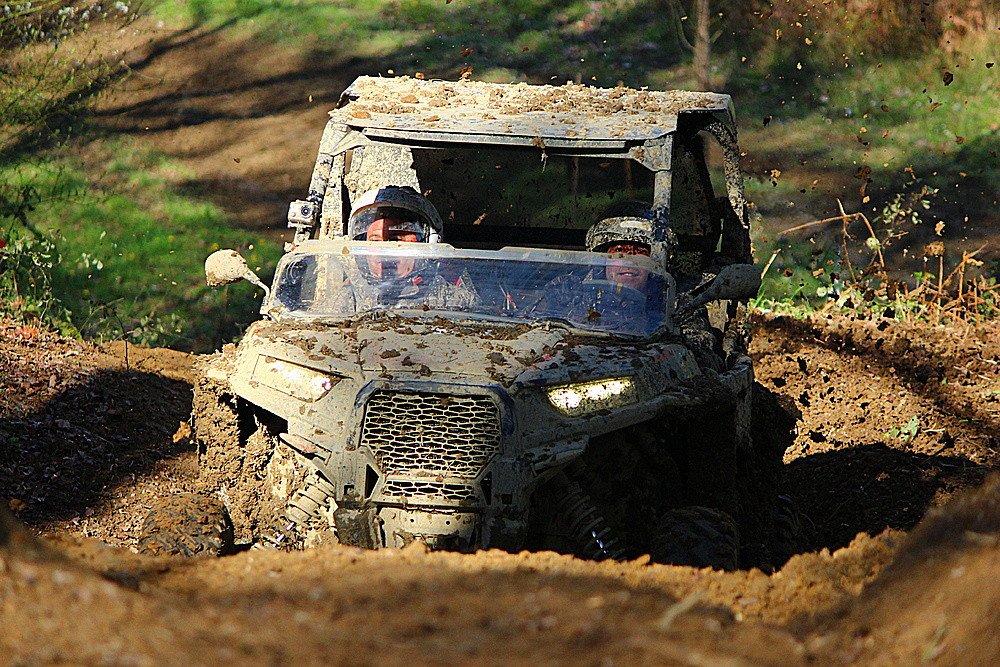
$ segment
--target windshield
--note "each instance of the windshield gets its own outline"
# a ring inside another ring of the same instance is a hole
[[[408,311],[417,315],[433,311],[434,315],[453,313],[464,319],[486,319],[516,322],[557,321],[577,329],[647,337],[665,323],[673,290],[671,277],[658,269],[650,257],[520,248],[507,248],[497,251],[458,250],[446,244],[309,241],[284,257],[279,265],[268,311],[277,317],[344,318],[373,311]]]

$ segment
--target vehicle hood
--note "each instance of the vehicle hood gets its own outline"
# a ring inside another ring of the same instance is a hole
[[[624,374],[637,375],[649,368],[653,377],[665,377],[679,381],[700,373],[694,358],[684,345],[674,342],[643,343],[580,335],[561,328],[542,325],[499,326],[491,324],[460,324],[444,319],[413,321],[395,318],[352,327],[321,325],[294,325],[284,322],[258,322],[249,329],[241,347],[279,357],[323,371],[350,377],[367,376],[403,381],[476,382],[486,381],[507,387],[555,384]]]

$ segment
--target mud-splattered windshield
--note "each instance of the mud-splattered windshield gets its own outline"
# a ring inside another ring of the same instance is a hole
[[[407,311],[406,315],[443,315],[458,319],[487,319],[517,322],[555,321],[578,329],[647,337],[665,323],[673,282],[649,257],[521,248],[492,251],[459,250],[444,244],[388,243],[356,243],[337,241],[309,241],[284,257],[276,273],[273,295],[266,311],[279,318],[337,319],[380,310]]]

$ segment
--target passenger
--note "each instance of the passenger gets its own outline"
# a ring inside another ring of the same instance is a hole
[[[652,222],[653,217],[649,208],[639,202],[627,202],[615,210],[623,214],[605,218],[591,226],[586,237],[586,248],[593,252],[650,256],[653,241]],[[605,270],[605,279],[636,290],[642,290],[648,278],[648,272],[638,268],[631,262],[610,263]]]
[[[626,202],[617,212],[617,216],[604,219],[592,226],[587,235],[587,248],[596,252],[650,255],[653,239],[652,227],[653,215],[649,208],[638,202]],[[720,364],[721,356],[721,337],[719,332],[711,326],[705,309],[700,309],[679,322],[682,333],[702,366],[718,371],[724,370]],[[649,273],[635,267],[619,267],[611,263],[606,268],[606,278],[610,282],[637,290],[643,290],[647,283]],[[652,313],[630,313],[628,308],[613,310],[606,307],[601,316],[614,318],[625,314],[638,317],[648,317]],[[633,309],[637,303],[632,300]]]
[[[388,248],[369,250],[359,264],[349,263],[346,267],[350,296],[355,312],[379,307],[398,308],[418,308],[422,307],[460,309],[471,305],[479,298],[466,273],[451,281],[442,275],[440,263],[418,254]],[[435,207],[424,197],[410,186],[388,186],[362,194],[354,206],[348,221],[348,237],[357,241],[418,243],[439,243],[442,239],[443,223]]]
[[[662,300],[658,299],[663,285],[652,285],[649,272],[626,259],[611,259],[596,276],[592,273],[584,277],[569,275],[557,278],[546,287],[545,294],[533,310],[535,314],[553,317],[559,316],[597,328],[626,332],[648,331],[656,326],[662,317]],[[586,236],[586,249],[595,252],[650,256],[653,242],[653,216],[648,207],[638,202],[627,202],[611,210],[615,215],[603,219],[592,226]]]

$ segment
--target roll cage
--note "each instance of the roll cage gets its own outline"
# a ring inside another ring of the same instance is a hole
[[[363,76],[356,79],[342,95],[325,128],[306,200],[292,203],[288,225],[295,229],[294,244],[305,240],[342,237],[351,202],[367,185],[410,184],[425,192],[434,189],[414,166],[414,151],[486,148],[530,153],[543,163],[554,156],[628,161],[639,165],[651,174],[651,203],[655,216],[653,257],[666,263],[676,233],[708,254],[721,254],[724,263],[750,261],[749,220],[743,193],[735,119],[730,96],[711,93],[635,90],[622,87],[603,89],[569,83],[562,87],[465,81],[452,82]],[[714,199],[704,153],[697,138],[700,133],[712,136],[722,148],[725,196]],[[522,232],[518,245],[556,245],[567,238],[563,231],[539,226]],[[495,228],[468,229],[461,230],[470,235],[500,234]],[[692,192],[705,193],[692,207],[683,202]],[[380,156],[376,161],[361,159],[365,153]],[[365,173],[377,164],[375,177]]]

